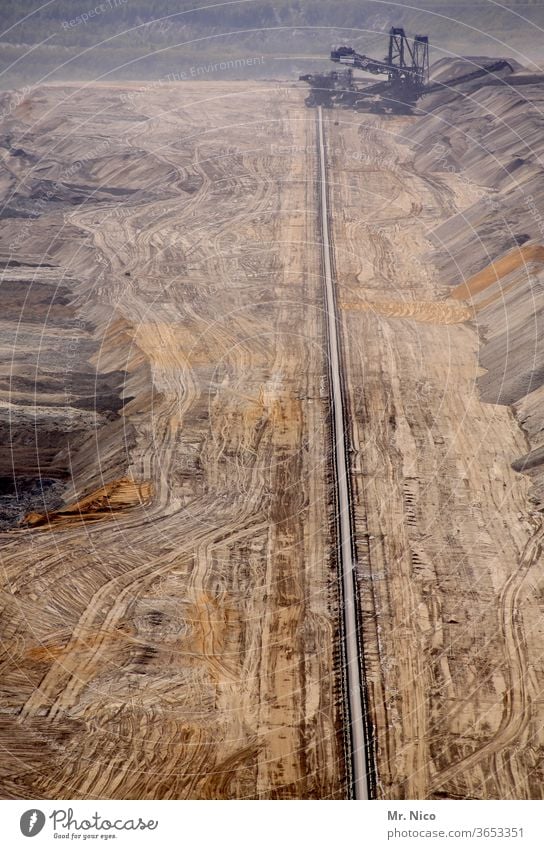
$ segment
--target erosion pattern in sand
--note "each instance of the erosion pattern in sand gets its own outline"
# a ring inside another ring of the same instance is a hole
[[[2,541],[2,795],[19,797],[238,798],[344,797],[341,702],[335,674],[336,572],[331,561],[326,369],[319,255],[316,239],[313,117],[305,113],[299,90],[229,84],[165,89],[42,88],[11,115],[5,160],[14,175],[5,192],[17,192],[11,207],[32,209],[32,196],[54,189],[38,218],[5,220],[5,251],[23,265],[6,268],[6,275],[41,279],[29,261],[50,263],[79,322],[67,328],[65,316],[40,317],[40,327],[23,326],[34,347],[57,320],[58,343],[47,336],[47,376],[61,387],[54,398],[61,407],[67,381],[74,396],[83,371],[123,376],[122,409],[103,420],[94,408],[67,446],[59,435],[56,468],[69,475],[64,507],[54,513],[48,531],[38,504],[27,520],[33,530],[6,533]],[[44,423],[53,401],[38,385],[38,397],[17,409],[16,427],[26,432],[26,453],[45,468],[55,459],[33,443],[32,415]],[[61,345],[66,338],[75,352],[71,360]],[[24,351],[25,339],[18,335],[15,352]]]
[[[337,664],[338,611],[332,546],[327,390],[316,208],[314,114],[302,108],[303,93],[286,86],[213,85],[151,90],[43,88],[13,112],[6,132],[5,193],[16,192],[4,225],[13,263],[5,272],[11,290],[42,277],[29,263],[49,262],[44,285],[65,287],[49,322],[25,320],[4,330],[17,340],[16,374],[24,377],[35,363],[38,392],[18,382],[18,403],[2,407],[3,424],[16,423],[22,474],[40,468],[65,479],[64,504],[55,506],[49,531],[38,503],[25,530],[4,534],[3,553],[2,794],[20,797],[340,797],[346,795]],[[483,182],[445,171],[442,151],[430,152],[438,136],[430,118],[382,118],[338,112],[327,118],[335,260],[345,356],[359,584],[378,790],[380,797],[541,797],[542,686],[541,518],[529,502],[530,479],[511,469],[532,448],[508,407],[478,392],[478,320],[493,321],[493,280],[507,281],[520,265],[508,243],[469,258],[467,244],[478,243],[476,213],[492,190]],[[55,191],[37,220],[23,218],[49,186]],[[45,324],[56,332],[44,337],[45,363],[31,359]],[[504,360],[500,339],[488,355],[500,375]],[[520,262],[539,265],[542,253],[528,244]],[[102,388],[95,408],[86,403],[94,380]],[[31,440],[33,416],[48,439]],[[63,426],[56,454],[52,424]],[[53,297],[40,289],[44,310]]]
[[[478,306],[467,295],[461,273],[457,290],[449,291],[429,259],[429,236],[442,220],[442,251],[447,255],[448,218],[479,201],[487,189],[457,174],[417,167],[413,160],[420,147],[404,143],[417,120],[343,115],[338,126],[328,122],[333,154],[334,233],[339,289],[343,304],[349,390],[353,427],[353,475],[357,522],[358,570],[365,620],[364,630],[371,710],[374,719],[380,795],[386,797],[541,798],[541,772],[544,669],[542,659],[541,547],[543,522],[528,502],[529,481],[510,467],[527,449],[527,441],[508,407],[481,402],[478,391],[478,336],[471,320]],[[505,259],[496,274],[506,272],[512,263]]]

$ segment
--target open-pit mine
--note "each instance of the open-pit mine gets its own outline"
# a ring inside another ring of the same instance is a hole
[[[0,795],[13,799],[145,799],[542,798],[544,732],[543,413],[544,215],[542,82],[509,64],[509,74],[472,79],[470,66],[453,69],[466,83],[457,90],[433,88],[410,115],[305,107],[306,87],[298,83],[51,84],[1,95],[1,191],[0,554],[1,558]]]

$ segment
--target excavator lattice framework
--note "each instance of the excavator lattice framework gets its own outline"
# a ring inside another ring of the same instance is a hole
[[[329,59],[345,68],[340,71],[301,75],[300,80],[310,83],[311,89],[305,102],[308,107],[322,106],[331,107],[337,104],[378,113],[411,114],[413,108],[421,97],[435,91],[469,82],[482,76],[499,72],[505,69],[512,73],[512,68],[506,60],[501,60],[479,67],[469,73],[444,81],[429,83],[429,38],[425,35],[415,35],[411,41],[402,27],[390,27],[387,54],[382,61],[359,53],[353,47],[342,45],[332,49]],[[369,84],[367,80],[356,78],[353,73],[357,70],[387,78],[381,81]]]

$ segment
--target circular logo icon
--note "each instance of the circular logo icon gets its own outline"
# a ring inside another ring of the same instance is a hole
[[[45,824],[45,815],[41,810],[35,809],[30,809],[23,813],[20,819],[20,827],[22,834],[28,837],[33,837],[40,833]]]

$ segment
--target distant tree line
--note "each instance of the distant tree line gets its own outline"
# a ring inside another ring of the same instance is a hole
[[[512,28],[515,22],[507,7],[533,6],[544,19],[542,0],[503,0],[500,6],[485,0],[422,0],[421,9],[417,10],[418,0],[412,0],[409,7],[399,3],[378,3],[361,0],[240,0],[226,4],[209,0],[58,0],[45,4],[35,0],[4,0],[2,7],[1,41],[30,44],[39,43],[45,38],[52,38],[68,46],[85,45],[113,37],[120,43],[136,45],[146,39],[152,42],[175,41],[180,32],[196,36],[202,32],[281,27],[329,27],[382,30],[395,23],[418,26],[426,24],[436,31],[447,31],[449,18],[467,20],[467,9],[476,25]],[[105,7],[84,23],[66,28],[66,22],[74,20],[100,7]]]
[[[0,72],[0,88],[11,88],[43,80],[108,78],[113,79],[158,79],[196,62],[219,62],[240,56],[266,55],[268,61],[255,69],[255,76],[281,76],[284,70],[295,74],[303,56],[322,56],[325,68],[330,43],[345,40],[355,44],[361,51],[380,56],[386,52],[384,34],[391,25],[403,25],[409,33],[430,34],[434,58],[457,53],[496,55],[502,43],[513,46],[510,55],[522,62],[524,56],[515,53],[516,45],[525,56],[530,49],[531,24],[521,23],[507,8],[525,9],[524,16],[544,24],[544,3],[540,0],[501,0],[501,5],[484,0],[411,0],[410,5],[354,0],[205,0],[52,0],[3,0],[0,45],[4,72]],[[541,41],[535,26],[535,42],[540,50]]]

